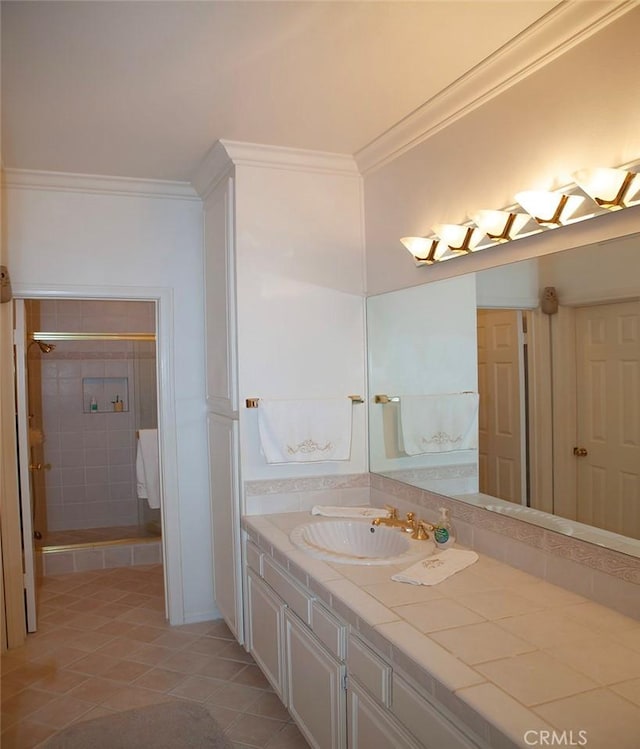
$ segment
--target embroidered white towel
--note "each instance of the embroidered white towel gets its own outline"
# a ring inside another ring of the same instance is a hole
[[[389,517],[389,511],[383,508],[367,507],[328,506],[313,506],[310,514],[328,517],[347,518],[354,519],[363,518]]]
[[[422,560],[402,572],[392,576],[391,580],[417,585],[435,585],[443,581],[450,576],[478,561],[478,554],[470,550],[454,549],[446,549]]]
[[[146,498],[150,508],[155,509],[160,508],[160,487],[158,441],[158,433],[156,429],[139,430],[136,459],[137,497]]]
[[[303,399],[278,400],[260,399],[258,414],[259,433],[262,449],[268,463],[289,463],[349,460],[351,448],[352,418],[352,401],[346,397],[323,399]]]
[[[477,448],[478,442],[478,415],[479,397],[477,393],[458,393],[421,396],[400,396],[400,407],[401,430],[404,450],[408,455],[457,451]]]

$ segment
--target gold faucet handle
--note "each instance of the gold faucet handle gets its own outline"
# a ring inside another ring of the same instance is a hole
[[[419,520],[414,522],[414,530],[411,536],[412,539],[417,540],[429,540],[429,531],[433,531],[434,527],[430,524]]]
[[[385,505],[385,509],[388,511],[389,515],[389,519],[395,520],[398,519],[398,512],[397,508],[394,507],[389,505]]]

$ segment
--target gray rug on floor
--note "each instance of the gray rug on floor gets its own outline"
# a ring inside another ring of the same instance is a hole
[[[200,705],[187,702],[166,702],[74,724],[54,736],[45,744],[43,749],[232,749],[233,745],[223,734],[222,730],[206,709]]]

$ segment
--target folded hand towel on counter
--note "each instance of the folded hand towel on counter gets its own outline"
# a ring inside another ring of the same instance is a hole
[[[313,506],[310,514],[328,517],[345,518],[357,519],[358,518],[365,518],[388,517],[390,513],[386,509],[371,507],[357,507],[335,506]]]
[[[457,572],[476,562],[479,554],[469,550],[453,549],[447,549],[424,559],[405,570],[392,576],[391,580],[417,585],[436,585]]]
[[[261,399],[258,411],[258,422],[260,439],[263,452],[268,463],[289,463],[349,460],[351,448],[352,418],[352,401],[345,397],[339,398],[295,400],[277,400]]]
[[[477,393],[455,393],[423,396],[400,396],[400,409],[401,431],[404,452],[411,455],[457,451],[477,448],[478,416],[479,397]]]
[[[150,508],[155,509],[160,508],[160,486],[158,440],[158,433],[156,429],[139,430],[137,447],[136,464],[137,496],[141,498],[146,498]]]

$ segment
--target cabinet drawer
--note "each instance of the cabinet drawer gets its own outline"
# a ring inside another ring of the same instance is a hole
[[[340,660],[344,660],[345,654],[346,626],[342,623],[315,599],[312,603],[312,620],[311,627],[314,633],[330,652]]]
[[[480,745],[464,734],[441,712],[429,701],[421,696],[404,680],[393,673],[393,695],[392,712],[405,727],[428,749],[440,749],[445,746],[449,749],[477,749]]]
[[[311,622],[311,607],[312,597],[308,594],[296,583],[274,562],[268,556],[263,556],[262,564],[263,568],[263,576],[265,580],[278,594],[299,618],[309,626]]]
[[[347,660],[348,672],[378,700],[385,706],[390,706],[391,667],[358,638],[350,634],[348,646]]]
[[[246,565],[260,576],[262,575],[262,553],[256,545],[252,541],[247,541],[246,548]]]

